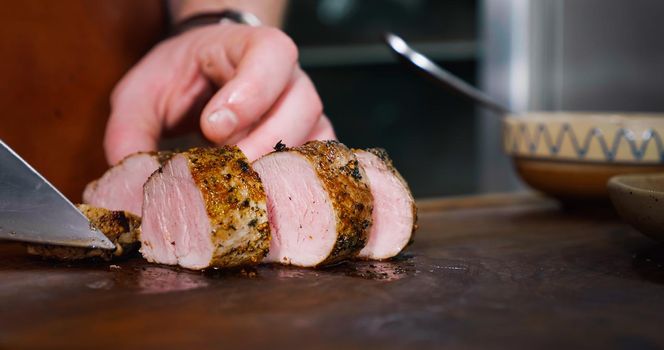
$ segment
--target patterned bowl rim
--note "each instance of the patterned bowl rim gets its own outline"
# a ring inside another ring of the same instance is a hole
[[[593,163],[620,164],[664,164],[664,113],[552,112],[527,112],[529,113],[508,115],[503,121],[503,147],[508,156],[544,160],[571,161]],[[588,152],[591,144],[595,140],[601,144],[602,157],[590,156]],[[631,153],[631,159],[615,159],[618,150],[628,146]],[[657,159],[643,159],[651,143],[656,149]],[[566,141],[571,143],[575,154],[560,154],[559,152]],[[575,124],[579,128],[581,123],[588,131],[584,136],[575,131]],[[555,126],[559,129],[555,136],[548,128]],[[616,132],[609,135],[604,128],[610,128]],[[535,151],[545,146],[546,154]],[[526,141],[527,148],[516,146]]]
[[[664,113],[646,112],[553,112],[538,111],[532,112],[509,114],[504,118],[504,122],[509,123],[525,123],[529,124],[538,123],[551,123],[568,122],[572,123],[582,121],[586,122],[591,121],[597,123],[597,126],[608,125],[614,125],[624,123],[633,124],[637,124],[641,126],[648,125],[655,127],[664,127]]]

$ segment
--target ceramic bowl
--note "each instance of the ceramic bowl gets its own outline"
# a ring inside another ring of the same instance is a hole
[[[647,175],[624,175],[611,178],[607,186],[610,194],[611,201],[621,217],[641,232],[658,241],[664,242],[664,174],[649,174]]]
[[[528,185],[549,195],[563,199],[606,199],[608,195],[606,184],[611,177],[622,174],[664,172],[664,114],[625,114],[561,112],[534,112],[507,116],[503,123],[503,143],[505,152],[512,157],[517,171],[521,177]]]

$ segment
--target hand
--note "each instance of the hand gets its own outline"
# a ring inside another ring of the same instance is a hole
[[[322,113],[322,104],[313,84],[297,64],[297,48],[290,38],[278,29],[267,27],[257,27],[228,23],[198,28],[164,41],[149,52],[116,86],[111,97],[111,114],[107,124],[104,143],[107,159],[113,165],[132,152],[156,150],[158,141],[164,132],[172,132],[190,121],[199,121],[201,131],[206,138],[216,144],[237,144],[251,161],[268,152],[280,140],[290,147],[315,139],[336,139],[331,123]]]

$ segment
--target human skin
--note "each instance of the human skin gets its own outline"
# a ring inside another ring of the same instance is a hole
[[[292,147],[310,140],[336,139],[330,120],[322,114],[322,103],[311,80],[298,66],[298,48],[287,35],[272,25],[279,24],[285,1],[262,0],[240,1],[205,1],[181,0],[170,3],[174,23],[197,13],[228,8],[251,11],[263,20],[264,26],[254,27],[228,22],[200,27],[167,39],[156,46],[122,78],[113,91],[111,98],[111,113],[106,128],[104,147],[109,164],[115,164],[125,156],[134,152],[156,150],[159,140],[165,133],[174,134],[198,127],[206,139],[216,144],[237,144],[251,161],[270,151],[279,140]]]

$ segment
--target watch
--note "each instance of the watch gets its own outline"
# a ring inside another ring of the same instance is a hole
[[[263,24],[258,17],[252,13],[228,9],[216,12],[204,12],[193,15],[185,19],[174,25],[173,30],[174,34],[178,34],[201,26],[221,23],[225,21],[231,21],[236,23],[249,25],[252,26],[259,26]]]

